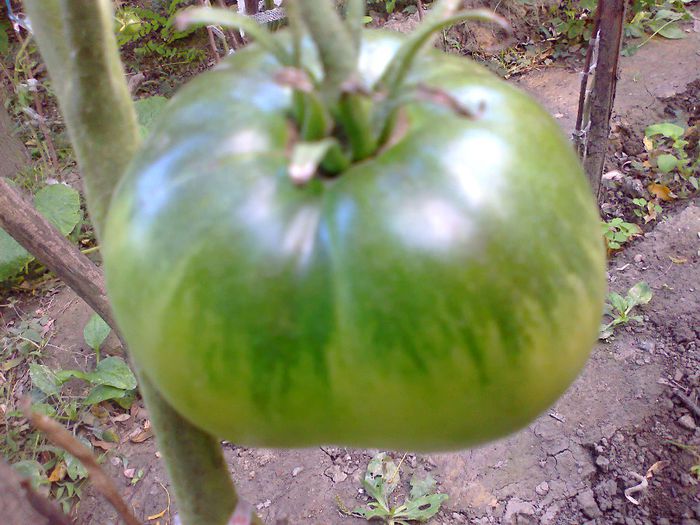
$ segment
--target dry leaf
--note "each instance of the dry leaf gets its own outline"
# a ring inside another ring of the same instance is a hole
[[[65,478],[67,471],[67,467],[64,461],[60,461],[55,467],[48,478],[48,482],[57,482],[62,480]]]
[[[669,258],[673,263],[678,264],[684,264],[688,262],[688,260],[686,257],[678,256],[669,256]]]
[[[126,413],[115,416],[113,419],[116,422],[123,422],[129,420],[131,417],[131,415]]]
[[[661,460],[663,461],[658,461],[651,466],[648,470],[646,474],[646,478],[649,479],[654,475],[662,471],[670,462],[667,460]]]
[[[644,222],[647,223],[653,220],[656,220],[658,215],[657,214],[656,208],[655,206],[655,202],[652,201],[647,203],[647,213],[644,217]]]
[[[45,338],[47,334],[51,329],[53,327],[54,321],[55,320],[51,319],[43,326],[41,334],[42,338]]]
[[[147,521],[151,521],[159,519],[164,516],[167,510],[167,508],[158,513],[147,517]]]
[[[130,437],[130,441],[134,443],[141,443],[147,440],[153,436],[153,431],[149,429],[147,430],[142,431],[135,435]]]
[[[605,180],[610,180],[619,181],[623,179],[624,178],[624,174],[617,170],[612,170],[602,175],[602,179]]]
[[[653,142],[650,138],[645,136],[643,139],[643,143],[645,148],[647,152],[649,152],[653,151],[654,147],[653,146]]]
[[[151,423],[148,419],[144,421],[143,426],[144,430],[149,430],[151,427]]]
[[[113,449],[116,445],[115,443],[106,442],[101,440],[93,439],[91,442],[93,446],[100,448],[106,451]]]
[[[95,417],[104,422],[109,419],[109,413],[103,406],[99,405],[91,405],[90,411]]]
[[[671,201],[677,197],[667,186],[662,184],[652,183],[647,188],[651,195],[663,201]]]

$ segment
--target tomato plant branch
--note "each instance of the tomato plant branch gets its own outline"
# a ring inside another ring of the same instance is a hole
[[[343,83],[350,79],[355,71],[357,60],[357,51],[350,32],[337,12],[333,2],[326,0],[298,0],[299,9],[312,38],[318,49],[324,72],[323,89],[326,100],[335,101],[340,95],[341,87]]]
[[[112,6],[110,0],[24,0],[37,41],[50,74],[81,167],[91,218],[99,234],[113,189],[139,146],[139,136],[133,105],[130,98],[113,32]],[[219,446],[212,436],[195,427],[175,413],[143,374],[139,374],[141,389],[152,417],[161,452],[171,475],[183,521],[187,525],[222,524],[227,522],[238,499]],[[77,285],[86,277],[62,271],[57,274],[91,303],[95,291]],[[50,267],[64,255],[65,251],[49,251],[38,258]],[[17,229],[10,229],[9,233],[16,237]],[[98,312],[110,318],[102,307]],[[40,237],[35,241],[44,243],[47,239]],[[4,215],[9,208],[3,207],[0,211]],[[36,245],[31,251],[36,254]]]
[[[122,65],[118,58],[118,49],[114,35],[111,2],[104,0],[57,0],[50,1],[26,0],[26,7],[34,28],[34,33],[51,74],[63,115],[83,173],[89,211],[98,233],[107,210],[112,192],[125,166],[136,151],[138,144],[133,137],[138,135],[135,113],[124,77]]]

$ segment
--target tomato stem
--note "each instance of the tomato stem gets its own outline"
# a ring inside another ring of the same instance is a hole
[[[338,106],[337,115],[350,144],[353,161],[360,161],[372,155],[376,150],[378,146],[372,123],[372,113],[373,105],[372,100],[368,96],[354,92],[345,92],[341,96]]]
[[[346,11],[346,24],[353,40],[355,47],[356,53],[359,53],[359,48],[361,40],[361,31],[364,25],[364,19],[366,11],[366,0],[347,0]]]
[[[305,23],[318,50],[323,68],[324,74],[322,90],[324,98],[329,105],[334,105],[340,96],[342,84],[354,75],[357,63],[357,51],[350,32],[341,19],[333,3],[328,0],[297,0],[298,4]]]

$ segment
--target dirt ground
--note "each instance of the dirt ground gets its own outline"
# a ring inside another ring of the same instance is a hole
[[[653,289],[653,300],[641,309],[644,321],[619,329],[613,339],[596,347],[583,374],[558,403],[525,429],[505,439],[472,450],[447,454],[407,454],[402,465],[402,479],[408,480],[414,471],[430,473],[449,497],[431,524],[550,524],[700,525],[700,489],[690,470],[700,459],[671,441],[700,448],[700,412],[695,401],[700,382],[700,199],[683,202],[664,215],[658,225],[609,262],[609,288],[623,294],[634,284],[644,279]],[[293,524],[350,524],[363,522],[338,512],[338,500],[351,509],[367,501],[360,482],[369,459],[378,451],[323,447],[300,450],[247,449],[225,444],[225,454],[242,497],[253,503],[267,524],[281,519]],[[669,99],[700,77],[700,33],[690,31],[686,40],[652,41],[632,57],[623,57],[614,117],[641,135],[645,126],[668,118]],[[123,442],[109,452],[105,464],[141,520],[169,508],[168,479],[152,437],[136,444],[129,439],[142,431],[149,418],[145,410],[132,411],[127,419],[112,422]],[[83,340],[82,330],[92,311],[68,289],[62,287],[41,300],[19,306],[26,315],[40,308],[54,321],[47,363],[64,368],[84,367],[93,357]],[[518,77],[517,83],[540,99],[569,133],[573,128],[581,76],[568,67],[550,67]],[[80,525],[117,523],[115,515],[101,498],[88,489],[80,504],[77,521]],[[625,498],[624,489],[637,485],[654,464],[643,489],[632,494],[638,505]],[[129,468],[144,469],[144,477],[134,485],[124,474],[126,457]],[[159,521],[172,524],[175,504]],[[398,462],[405,453],[395,450],[391,454]]]

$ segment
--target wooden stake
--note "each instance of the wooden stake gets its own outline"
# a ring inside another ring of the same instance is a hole
[[[582,82],[575,136],[575,142],[585,170],[594,194],[599,200],[600,196],[600,185],[608,144],[608,138],[610,130],[610,119],[614,101],[618,69],[618,62],[622,40],[625,6],[624,0],[599,0],[596,15],[596,26],[590,41]]]

